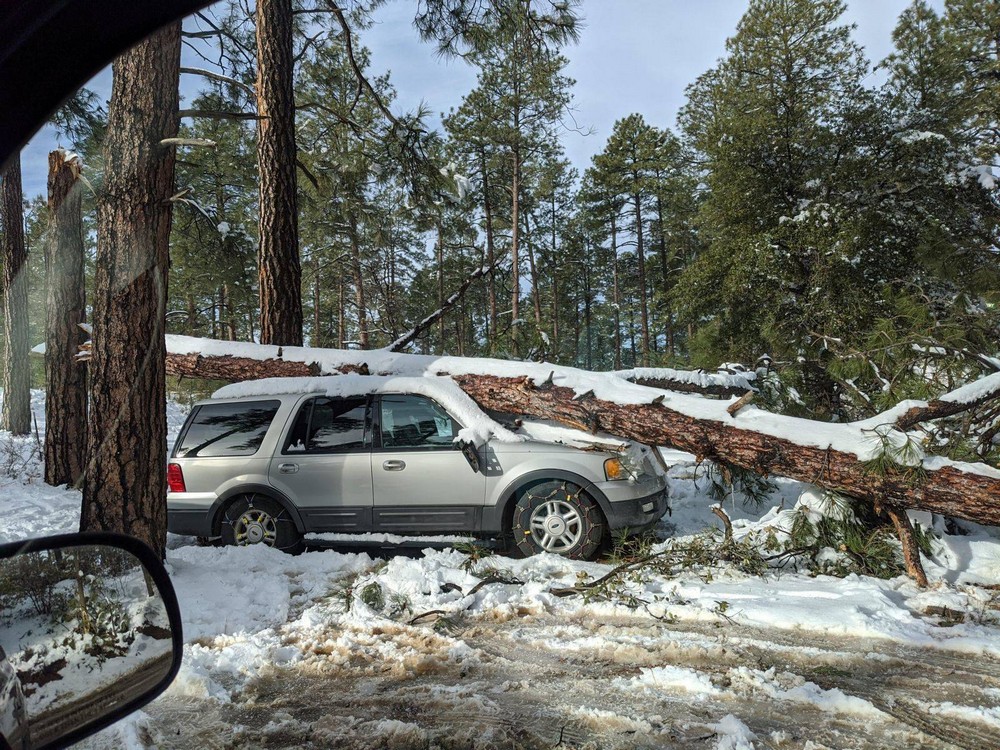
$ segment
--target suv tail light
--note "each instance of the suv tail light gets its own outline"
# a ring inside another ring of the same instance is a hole
[[[181,466],[175,463],[169,463],[167,471],[168,492],[182,493],[186,492],[186,487]]]

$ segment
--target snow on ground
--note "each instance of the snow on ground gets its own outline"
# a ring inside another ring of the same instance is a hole
[[[201,547],[188,538],[170,536],[166,563],[180,601],[186,643],[182,670],[163,698],[93,741],[98,746],[143,746],[142,736],[155,735],[166,706],[193,700],[201,706],[239,705],[247,692],[281,668],[303,675],[352,673],[360,678],[413,680],[436,669],[451,668],[462,673],[484,663],[480,644],[471,636],[450,634],[448,622],[479,622],[480,638],[489,638],[493,628],[508,627],[518,647],[544,649],[557,642],[564,660],[600,653],[617,664],[640,664],[665,648],[665,627],[678,643],[705,627],[760,629],[778,639],[881,643],[877,651],[916,647],[940,654],[967,655],[990,665],[1000,658],[1000,613],[996,588],[1000,581],[1000,532],[968,524],[966,535],[948,535],[939,524],[934,557],[924,563],[933,585],[923,592],[906,578],[812,576],[775,568],[760,578],[726,565],[693,567],[668,576],[637,577],[613,600],[558,595],[558,590],[611,572],[611,562],[579,562],[545,554],[523,560],[491,555],[476,560],[455,549],[426,549],[416,555],[377,556],[328,549],[292,556],[267,548]],[[763,701],[796,706],[864,722],[883,715],[877,701],[761,664],[741,664],[716,673],[695,665],[675,665],[668,660],[606,676],[608,690],[686,705],[691,701],[726,701],[727,710]],[[36,437],[19,439],[0,433],[0,506],[5,510],[0,542],[76,529],[81,498],[77,490],[44,486]],[[687,455],[665,450],[672,510],[659,527],[661,536],[684,540],[720,523],[711,513],[711,483]],[[779,480],[769,502],[757,510],[734,495],[721,500],[737,539],[758,538],[785,526],[790,512],[821,512],[821,498],[810,486]],[[926,712],[995,730],[1000,720],[1000,687],[997,683],[979,704],[927,699]],[[700,727],[721,748],[763,747],[744,715],[708,708]],[[637,715],[620,719],[628,731],[661,732],[655,720]],[[168,411],[171,444],[183,422],[184,410],[172,402]],[[33,393],[33,404],[42,431],[43,393]],[[591,708],[579,714],[597,723],[603,709]],[[612,627],[628,620],[657,630]],[[277,720],[273,732],[286,731],[290,720]],[[489,688],[505,694],[515,688],[498,684]],[[341,539],[320,534],[328,545]],[[926,527],[935,519],[919,517]]]

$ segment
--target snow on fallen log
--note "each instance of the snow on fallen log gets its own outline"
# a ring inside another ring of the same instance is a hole
[[[694,371],[679,370],[671,368],[634,368],[627,370],[614,371],[615,375],[631,382],[655,388],[685,393],[696,393],[720,397],[742,396],[748,391],[755,391],[756,372],[721,372],[709,373],[698,370]]]
[[[224,378],[224,362],[253,362],[255,371],[301,367],[300,375],[352,372],[390,376],[421,377],[447,375],[483,409],[550,420],[592,432],[601,431],[629,440],[687,451],[701,458],[717,460],[764,475],[778,474],[883,505],[919,509],[1000,526],[1000,471],[984,464],[956,462],[924,454],[921,446],[891,423],[834,424],[769,413],[749,404],[732,417],[726,409],[732,402],[650,388],[626,380],[613,373],[598,373],[543,363],[403,354],[379,350],[339,350],[245,344],[167,335],[168,371],[176,373],[173,362],[197,363],[216,378],[241,380],[246,369],[235,366],[230,378]],[[881,469],[875,470],[872,461],[888,456],[892,460],[879,462]]]
[[[974,409],[992,400],[1000,397],[1000,372],[998,372],[967,384],[951,392],[929,402],[906,402],[907,406],[895,422],[897,429],[908,430],[923,422],[957,414]],[[901,406],[897,405],[894,411],[899,411]]]

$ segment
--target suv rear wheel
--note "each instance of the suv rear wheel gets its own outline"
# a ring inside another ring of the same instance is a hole
[[[228,545],[245,546],[261,544],[292,553],[301,551],[303,546],[302,537],[288,513],[279,503],[267,497],[257,494],[238,496],[226,506],[221,527],[222,540]]]
[[[598,506],[577,484],[562,480],[550,480],[527,488],[520,493],[513,515],[512,530],[517,547],[525,555],[549,552],[576,559],[590,559],[597,553],[604,535],[606,525]]]

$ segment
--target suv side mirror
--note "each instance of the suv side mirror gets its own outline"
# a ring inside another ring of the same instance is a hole
[[[481,473],[481,464],[478,451],[474,443],[464,440],[456,442],[458,447],[475,473]]]
[[[0,748],[26,749],[63,747],[93,733],[145,705],[168,686],[179,669],[184,646],[176,596],[162,563],[150,548],[133,537],[104,533],[84,533],[57,536],[0,546],[0,647],[7,657],[0,659]]]

